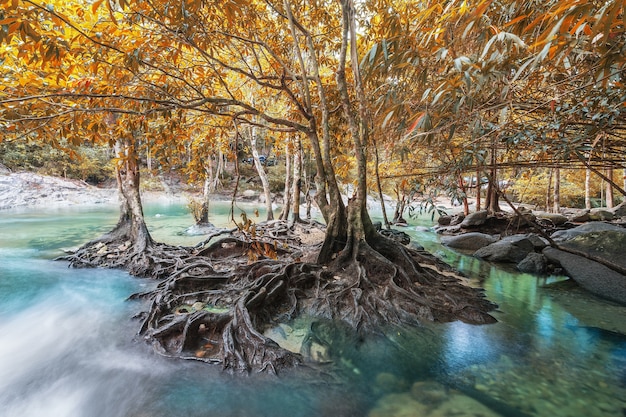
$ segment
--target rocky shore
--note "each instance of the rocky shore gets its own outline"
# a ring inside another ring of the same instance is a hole
[[[53,208],[75,206],[110,204],[118,204],[117,188],[102,188],[90,185],[82,181],[42,175],[29,172],[11,172],[0,165],[0,210],[42,207]],[[141,194],[144,201],[179,201],[185,203],[187,196],[182,194],[173,194],[165,192],[146,191]]]
[[[560,214],[537,212],[522,210],[517,213],[492,215],[483,210],[466,216],[461,214],[440,217],[436,232],[443,234],[442,243],[447,246],[490,262],[512,264],[520,271],[538,275],[556,273],[567,275],[581,287],[602,298],[626,305],[626,259],[623,255],[626,244],[626,202],[612,209],[574,210]]]

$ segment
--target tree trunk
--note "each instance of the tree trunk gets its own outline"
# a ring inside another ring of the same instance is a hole
[[[606,207],[609,208],[613,208],[614,206],[614,195],[612,183],[613,183],[613,168],[609,166],[606,170],[606,174],[607,178],[611,181],[607,181],[606,186]]]
[[[479,169],[476,173],[476,211],[480,211],[481,209],[481,193],[482,185],[481,176],[481,172]]]
[[[285,145],[285,178],[283,196],[283,205],[279,217],[279,219],[284,221],[288,220],[291,208],[292,198],[292,174],[291,159],[290,144],[288,140]]]
[[[591,170],[587,168],[585,170],[585,207],[588,211],[592,208],[590,195],[591,197],[591,189],[590,191],[591,183]]]
[[[559,213],[560,211],[560,169],[557,165],[554,170],[554,181],[553,204],[553,210],[551,210],[555,213]]]
[[[486,208],[490,213],[494,213],[502,211],[499,205],[499,193],[497,188],[498,184],[497,179],[497,169],[496,165],[497,157],[497,149],[495,141],[495,138],[492,139],[491,156],[491,163],[490,176],[487,190],[486,201]]]
[[[259,155],[257,148],[257,144],[256,127],[252,127],[250,134],[251,149],[255,166],[256,169],[261,181],[265,198],[265,204],[267,212],[266,220],[270,221],[274,219],[272,207],[272,201],[268,178],[263,165],[260,160]]]
[[[545,197],[545,208],[546,212],[550,212],[551,208],[551,201],[552,185],[553,173],[553,169],[549,170],[548,182]]]
[[[379,156],[378,147],[375,141],[374,143],[375,155],[375,171],[377,187],[380,200],[381,204],[381,209],[383,217],[384,226],[388,229],[390,228],[390,224],[388,220],[384,199],[380,177],[379,166]]]
[[[298,136],[294,142],[293,165],[292,188],[291,192],[293,205],[292,210],[292,223],[296,223],[301,221],[300,214],[300,196],[301,192],[302,162],[302,146],[300,138]]]
[[[119,139],[116,143],[116,151],[119,161],[116,167],[116,176],[118,188],[118,195],[120,206],[120,216],[117,224],[114,229],[101,240],[129,240],[135,253],[143,252],[153,241],[146,226],[139,192],[140,176],[138,164],[138,158],[133,145],[129,139]]]
[[[467,196],[467,189],[463,180],[463,178],[461,174],[459,174],[459,180],[458,178],[459,187],[462,193],[462,199],[464,210],[464,214],[466,217],[469,213],[469,208]]]

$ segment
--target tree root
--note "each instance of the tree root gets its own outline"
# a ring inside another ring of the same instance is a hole
[[[163,355],[221,364],[226,369],[236,371],[260,371],[276,373],[281,369],[302,364],[304,359],[300,352],[289,352],[263,333],[270,328],[302,315],[344,322],[357,333],[376,332],[389,326],[402,325],[416,325],[423,321],[445,322],[455,320],[481,324],[496,321],[487,313],[497,307],[485,299],[481,291],[462,284],[458,278],[449,273],[452,269],[426,252],[418,252],[381,236],[369,242],[357,242],[353,257],[341,257],[326,267],[309,263],[295,262],[290,255],[293,250],[300,249],[290,229],[280,229],[280,233],[270,235],[264,231],[262,236],[276,241],[274,247],[283,246],[276,260],[261,256],[253,263],[246,262],[251,243],[245,237],[230,236],[207,246],[188,248],[156,244],[147,245],[144,251],[137,253],[127,241],[101,242],[86,245],[64,258],[74,267],[94,267],[125,268],[133,274],[162,279],[155,290],[131,297],[150,299],[150,309],[143,317],[140,332]]]

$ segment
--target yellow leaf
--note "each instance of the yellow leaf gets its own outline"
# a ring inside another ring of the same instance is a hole
[[[92,13],[94,13],[95,14],[97,10],[103,2],[105,0],[97,0],[97,1],[93,3],[92,8]]]

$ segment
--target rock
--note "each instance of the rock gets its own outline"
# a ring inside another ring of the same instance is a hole
[[[614,217],[625,217],[626,215],[626,201],[624,202],[623,202],[611,210],[614,215]]]
[[[400,392],[406,391],[408,387],[407,382],[391,373],[387,372],[382,372],[377,375],[375,379],[375,385],[378,391],[387,394],[387,393]]]
[[[442,244],[451,248],[462,250],[475,251],[492,243],[496,242],[497,239],[487,234],[476,232],[470,232],[461,235],[453,236],[448,236],[442,237],[441,242]]]
[[[253,198],[258,194],[253,190],[245,190],[244,192],[243,190],[242,196],[246,198]]]
[[[557,231],[551,235],[552,239],[560,242],[571,239],[579,235],[591,232],[595,232],[611,230],[620,231],[626,233],[626,229],[619,226],[614,225],[602,222],[590,222],[571,229]]]
[[[614,218],[614,214],[610,211],[604,209],[596,208],[597,209],[592,209],[589,213],[589,217],[591,220],[598,221],[609,221],[613,219]]]
[[[388,238],[392,240],[394,240],[404,245],[409,244],[411,240],[410,236],[406,233],[398,230],[392,229],[382,229],[379,233]]]
[[[462,228],[474,227],[482,225],[486,222],[489,213],[485,210],[481,210],[483,211],[478,211],[470,214],[466,216],[460,224]]]
[[[444,386],[434,381],[417,381],[412,386],[410,391],[411,397],[423,404],[439,404],[445,400],[446,400],[447,396],[446,390]]]
[[[520,262],[517,265],[517,269],[521,272],[532,274],[544,274],[547,269],[547,260],[544,255],[536,252],[531,252]]]
[[[624,249],[626,246],[626,229],[621,228],[618,230],[610,230],[586,233],[577,236],[565,242],[561,243],[562,247],[573,249],[586,253],[590,255],[619,265],[626,269],[626,257],[624,257]]]
[[[535,234],[532,234],[532,233],[527,235],[527,237],[531,242],[533,245],[535,251],[540,251],[547,246],[549,246],[549,242],[544,238]]]
[[[493,262],[505,262],[518,263],[522,261],[529,253],[534,251],[534,247],[531,241],[524,235],[513,235],[491,244],[480,249],[475,252],[473,256]]]
[[[580,212],[572,214],[570,218],[569,219],[570,222],[577,223],[584,223],[590,221],[591,219],[589,215],[589,210],[585,210]]]
[[[543,253],[549,261],[557,263],[562,267],[567,274],[583,288],[596,295],[622,304],[626,304],[626,276],[623,275],[597,262],[560,250],[548,247],[543,250]]]
[[[452,217],[447,215],[443,215],[439,217],[437,221],[439,225],[444,226],[449,226],[452,220]]]
[[[569,218],[559,213],[555,213],[539,212],[534,214],[537,216],[535,218],[548,220],[551,222],[556,226],[561,225],[567,222]]]
[[[418,243],[412,240],[408,246],[412,249],[420,251],[422,251],[426,249],[421,245]]]

